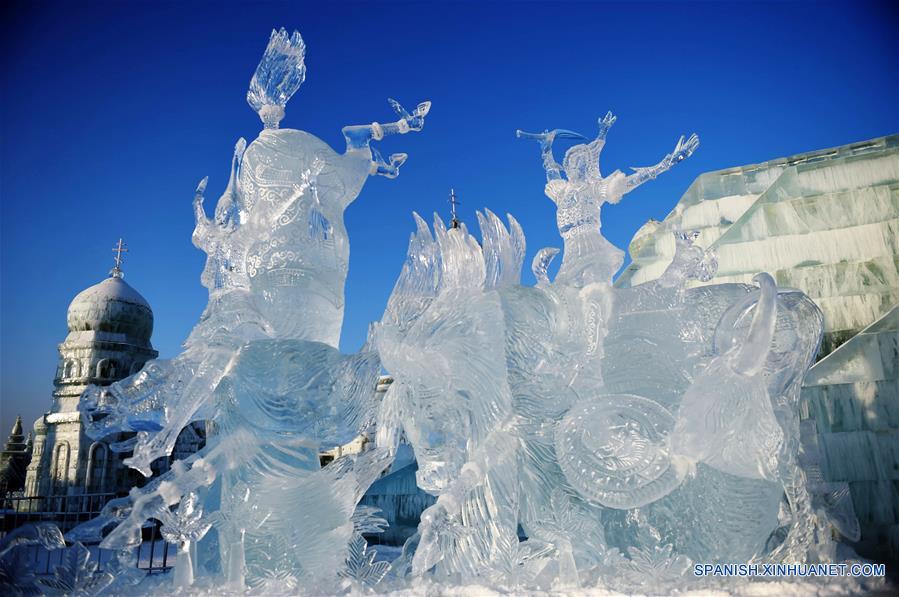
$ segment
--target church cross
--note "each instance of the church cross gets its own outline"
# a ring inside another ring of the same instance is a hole
[[[112,249],[115,254],[115,267],[110,271],[111,277],[121,278],[125,276],[121,269],[121,266],[124,260],[123,253],[128,252],[128,250],[125,245],[122,238],[119,238],[117,246]]]
[[[457,199],[453,189],[451,187],[450,194],[449,202],[451,205],[451,228],[460,228],[460,222],[457,217],[456,210],[456,206],[461,203]]]

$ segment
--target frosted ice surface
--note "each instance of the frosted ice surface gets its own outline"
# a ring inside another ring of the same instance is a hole
[[[110,505],[100,522],[77,532],[96,535],[106,524],[114,526],[102,545],[123,550],[140,541],[139,528],[150,518],[162,520],[164,534],[180,545],[175,585],[186,586],[194,581],[191,543],[200,542],[212,524],[218,571],[234,587],[265,588],[278,580],[313,583],[318,579],[336,580],[353,531],[352,514],[363,493],[389,463],[385,451],[375,450],[321,470],[317,451],[348,442],[373,423],[377,406],[373,390],[381,367],[378,356],[368,344],[357,354],[343,355],[336,349],[342,324],[349,249],[343,214],[370,175],[396,176],[405,156],[397,153],[385,161],[370,145],[386,136],[421,131],[430,103],[422,102],[410,113],[391,99],[398,121],[345,127],[346,153],[339,154],[309,132],[279,127],[286,103],[303,82],[305,46],[299,32],[274,31],[250,85],[248,100],[266,127],[249,145],[241,138],[236,144],[228,183],[210,218],[203,207],[207,178],[196,189],[194,244],[208,255],[201,281],[210,293],[207,307],[178,357],[149,363],[139,374],[105,388],[90,388],[81,401],[87,432],[97,438],[124,431],[136,433],[135,439],[116,446],[132,453],[127,463],[149,476],[151,462],[170,453],[178,434],[190,421],[207,420],[214,426],[206,448],[142,489],[133,490],[128,505]]]
[[[436,217],[432,232],[418,216],[407,259],[374,337],[383,364],[396,377],[388,395],[419,462],[418,483],[439,498],[423,515],[410,573],[447,579],[486,576],[503,585],[573,587],[595,582],[624,589],[665,590],[689,583],[683,572],[695,561],[806,561],[830,553],[825,506],[811,502],[797,458],[799,443],[798,402],[800,382],[817,349],[822,325],[820,310],[800,292],[778,289],[771,275],[759,274],[754,283],[688,288],[687,283],[712,279],[718,258],[694,244],[700,235],[679,229],[672,237],[674,255],[657,280],[618,291],[610,285],[623,255],[600,235],[600,206],[619,201],[624,194],[690,155],[699,143],[696,137],[682,138],[656,166],[603,176],[598,161],[614,116],[606,114],[593,141],[565,129],[517,135],[538,141],[547,178],[546,193],[557,205],[557,225],[565,247],[559,274],[551,281],[547,267],[557,250],[541,249],[532,262],[537,287],[519,285],[524,235],[511,217],[506,228],[491,214],[479,215],[482,242],[476,243],[465,227],[449,229]],[[558,138],[583,140],[556,163],[551,147]],[[504,263],[502,284],[496,284],[493,263]],[[650,569],[658,585],[644,584]]]
[[[173,584],[266,594],[299,591],[314,593],[421,588],[435,582],[529,589],[597,587],[663,592],[690,586],[693,562],[811,562],[832,555],[829,516],[844,530],[852,527],[842,487],[821,486],[812,501],[799,456],[798,391],[821,339],[821,311],[802,293],[778,288],[772,277],[761,272],[751,283],[688,287],[716,275],[717,256],[697,245],[700,235],[684,229],[671,236],[673,257],[655,280],[621,290],[611,284],[624,255],[600,234],[602,208],[693,154],[698,137],[681,137],[656,165],[602,175],[598,160],[615,117],[606,113],[593,140],[565,129],[518,135],[538,141],[564,250],[560,272],[551,280],[549,266],[558,249],[540,249],[531,263],[538,285],[526,287],[519,282],[526,251],[525,234],[513,217],[478,212],[481,240],[435,216],[432,227],[417,215],[405,262],[381,320],[357,354],[338,353],[349,252],[343,213],[371,174],[395,177],[406,154],[381,157],[370,145],[386,135],[420,131],[431,104],[423,101],[410,112],[391,99],[398,121],[345,127],[346,152],[340,155],[310,133],[278,127],[287,101],[303,81],[305,47],[299,33],[273,32],[247,97],[266,127],[252,143],[236,142],[229,181],[210,219],[203,208],[207,179],[196,189],[194,243],[208,255],[201,281],[209,291],[208,306],[176,359],[149,363],[141,373],[106,388],[91,388],[82,399],[84,421],[93,437],[136,431],[135,439],[118,444],[131,466],[149,475],[151,461],[168,455],[180,430],[191,421],[207,419],[212,429],[206,447],[123,500],[111,501],[100,518],[74,530],[71,537],[104,536],[102,546],[126,552],[140,541],[140,529],[148,519],[162,520],[164,537],[180,545]],[[393,564],[377,559],[363,537],[400,518],[406,503],[426,506],[417,529]],[[319,450],[343,444],[376,424],[376,447],[320,467]],[[434,499],[424,499],[407,488],[414,469],[400,445],[403,437],[415,453],[415,482]],[[395,477],[383,477],[376,504],[359,502],[397,456]],[[380,403],[374,391],[382,365],[396,378]],[[552,151],[556,139],[579,140],[558,164]],[[821,472],[810,451],[803,462]]]

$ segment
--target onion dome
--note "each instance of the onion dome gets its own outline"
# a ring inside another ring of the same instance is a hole
[[[120,277],[114,276],[88,288],[77,295],[68,308],[67,319],[69,332],[83,332],[87,331],[123,334],[143,343],[149,343],[153,328],[153,313],[147,301],[134,289]]]

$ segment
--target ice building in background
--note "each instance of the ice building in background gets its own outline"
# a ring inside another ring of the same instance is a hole
[[[860,553],[882,560],[899,560],[899,364],[899,171],[899,134],[700,175],[663,222],[651,220],[638,231],[629,247],[632,261],[616,282],[617,287],[629,287],[658,278],[671,261],[675,246],[673,230],[698,230],[697,244],[715,250],[718,260],[717,276],[706,282],[692,281],[692,285],[747,282],[759,271],[770,271],[779,286],[799,288],[815,301],[824,313],[825,334],[818,362],[808,373],[803,388],[803,416],[816,422],[825,481],[848,481],[861,529]]]
[[[629,247],[632,262],[615,282],[617,287],[629,287],[658,278],[671,261],[675,246],[673,230],[698,230],[697,244],[718,253],[718,275],[706,282],[692,281],[692,285],[747,282],[759,271],[770,271],[779,286],[796,287],[812,297],[825,315],[825,334],[820,359],[899,303],[899,134],[700,175],[668,216],[661,222],[650,220],[635,235]]]
[[[848,483],[861,530],[861,541],[855,546],[859,553],[881,561],[899,562],[899,304],[846,342],[810,369],[804,381],[802,393],[802,416],[814,420],[819,431],[817,441],[822,457],[822,474],[826,481]]]

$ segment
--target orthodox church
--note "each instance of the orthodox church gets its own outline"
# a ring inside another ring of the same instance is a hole
[[[58,347],[59,360],[50,410],[34,423],[32,452],[24,484],[25,497],[42,497],[93,494],[125,493],[142,479],[122,463],[127,454],[113,452],[108,443],[127,439],[124,434],[98,441],[92,439],[84,432],[78,407],[80,397],[89,385],[107,386],[140,371],[146,362],[159,356],[150,343],[153,326],[153,313],[146,299],[124,280],[122,253],[127,251],[120,239],[116,252],[115,265],[108,278],[78,293],[67,310],[68,335]],[[192,426],[183,432],[173,458],[195,451],[205,442],[203,426]]]

